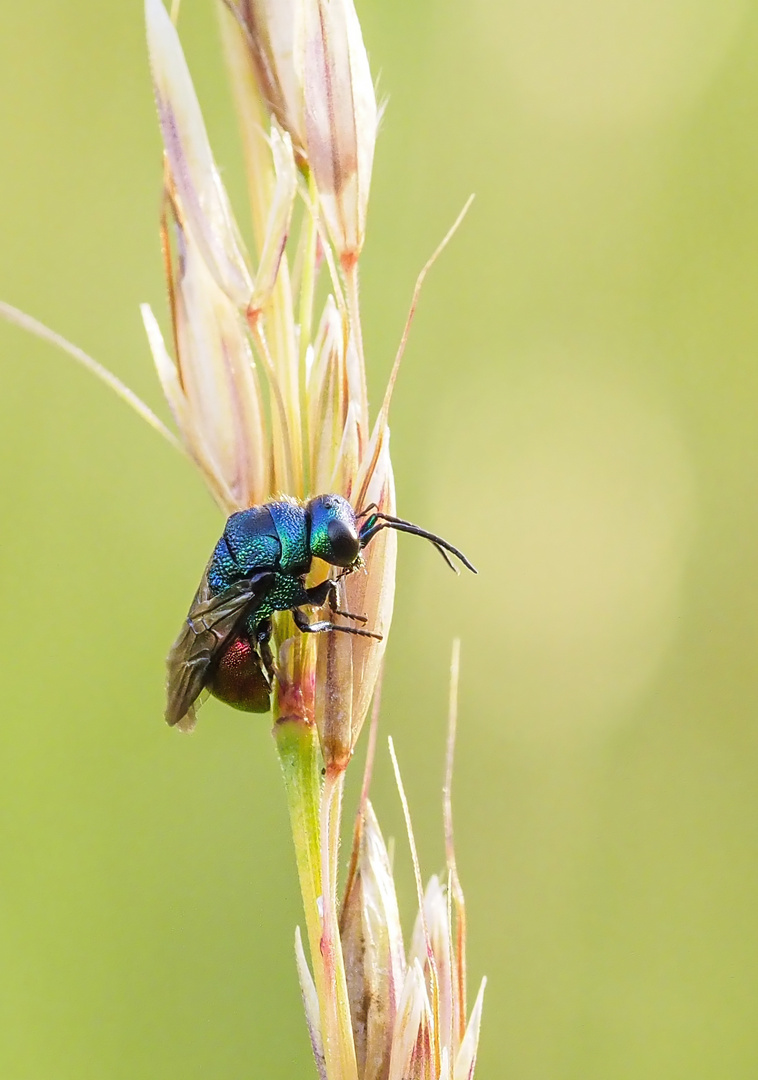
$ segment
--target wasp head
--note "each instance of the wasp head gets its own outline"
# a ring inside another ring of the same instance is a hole
[[[309,501],[306,507],[310,521],[310,550],[312,554],[332,565],[351,569],[359,558],[361,547],[354,510],[346,499],[336,494],[329,494],[315,497]]]

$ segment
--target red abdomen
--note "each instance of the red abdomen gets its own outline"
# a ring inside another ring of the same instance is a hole
[[[228,704],[240,710],[261,713],[269,712],[270,706],[271,687],[262,666],[260,657],[246,636],[238,636],[231,641],[224,651],[216,667],[213,677],[209,683],[209,689],[213,695]]]

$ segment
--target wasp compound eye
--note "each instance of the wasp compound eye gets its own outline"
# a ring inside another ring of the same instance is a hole
[[[330,552],[330,557],[328,561],[334,565],[345,567],[351,566],[356,560],[360,551],[360,542],[356,531],[349,523],[339,519],[334,519],[328,522],[327,530]]]

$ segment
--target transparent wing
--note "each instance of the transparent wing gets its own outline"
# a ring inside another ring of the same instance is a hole
[[[243,618],[250,615],[265,594],[273,578],[273,573],[266,571],[237,582],[219,594],[212,596],[208,585],[206,569],[181,631],[170,651],[167,660],[167,701],[165,719],[170,726],[177,726],[182,730],[190,730],[194,727],[199,698],[207,685],[213,664]]]

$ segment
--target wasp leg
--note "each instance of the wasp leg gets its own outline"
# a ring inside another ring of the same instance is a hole
[[[261,622],[256,632],[256,640],[264,671],[268,679],[269,684],[273,684],[274,672],[275,668],[273,654],[270,645],[270,640],[272,633],[272,623],[270,617]]]
[[[320,607],[324,605],[330,597],[336,594],[336,587],[334,581],[327,579],[318,585],[304,590],[307,597],[307,603]]]
[[[368,622],[367,616],[364,616],[355,614],[330,606],[332,614],[339,615],[364,624]]]
[[[333,613],[365,624],[369,620],[364,616],[355,614],[339,609],[336,605],[338,593],[337,584],[334,580],[328,579],[319,585],[306,590],[310,603],[319,607],[328,602]]]
[[[362,636],[372,638],[376,640],[382,640],[382,635],[378,634],[374,632],[353,627],[348,627],[339,625],[326,621],[311,623],[300,609],[295,608],[292,611],[293,618],[296,625],[303,633],[317,633],[329,631],[338,631],[358,636]]]

